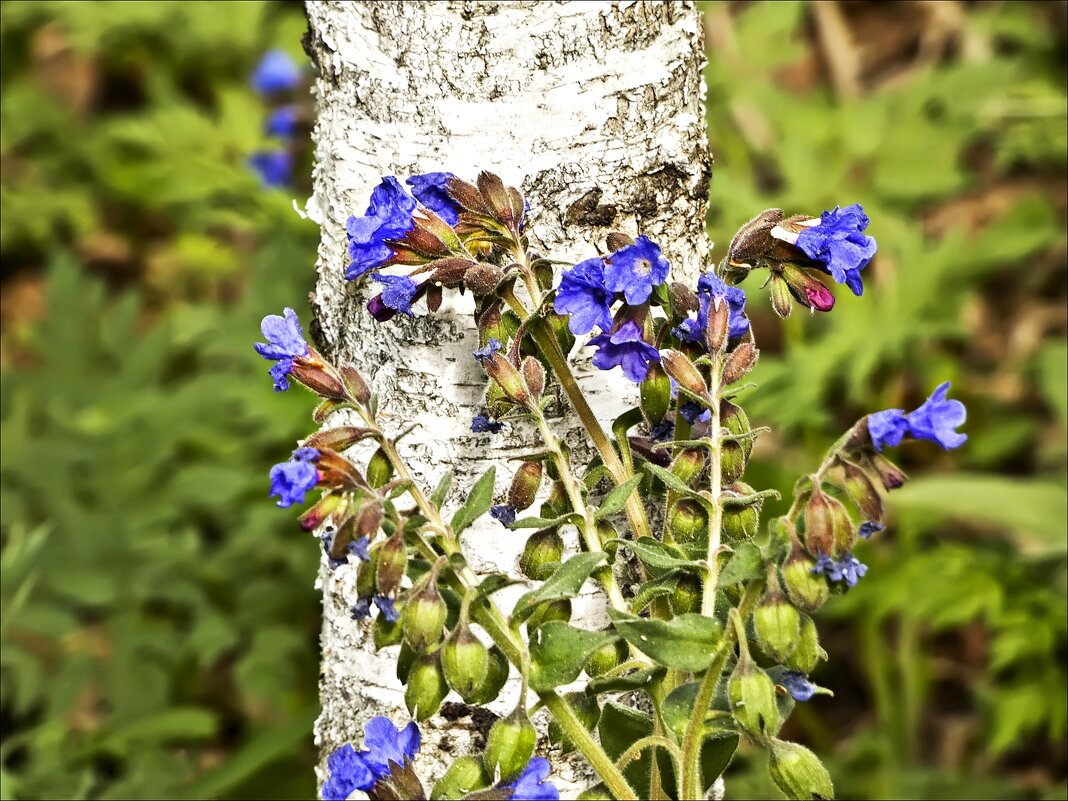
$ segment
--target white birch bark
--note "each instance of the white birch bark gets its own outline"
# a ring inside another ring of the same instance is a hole
[[[380,406],[396,429],[415,422],[421,427],[400,446],[418,478],[430,489],[448,468],[457,471],[450,506],[490,464],[497,464],[498,498],[504,493],[515,466],[506,457],[537,445],[536,432],[514,424],[498,435],[472,435],[469,421],[480,409],[486,379],[470,352],[478,346],[470,299],[448,291],[441,311],[377,324],[365,310],[366,290],[345,281],[347,216],[364,213],[371,188],[384,176],[447,170],[471,181],[484,168],[521,187],[531,206],[527,229],[536,248],[547,256],[575,261],[593,256],[611,230],[646,234],[662,245],[676,276],[694,277],[705,265],[707,250],[704,228],[710,161],[705,133],[702,28],[693,2],[307,2],[309,54],[318,67],[315,190],[306,210],[322,229],[315,305],[320,345],[332,359],[357,363],[381,397]],[[323,758],[346,741],[360,742],[363,724],[375,714],[408,720],[395,668],[397,646],[375,654],[369,624],[352,621],[349,609],[355,601],[355,569],[344,565],[331,573],[324,563],[320,576],[323,598],[321,713],[315,734]],[[471,716],[450,722],[437,716],[422,726],[424,742],[417,766],[428,790],[453,757],[475,751]],[[486,517],[464,533],[467,556],[477,571],[518,573],[516,563],[526,538]],[[621,376],[593,370],[578,353],[580,381],[607,425],[637,394]],[[582,758],[550,754],[562,798],[574,797],[590,780]],[[592,628],[604,622],[603,595],[590,587],[575,606],[574,623]],[[572,418],[555,419],[557,430],[582,454],[582,434]],[[515,677],[491,709],[503,715],[515,705],[519,689]],[[501,600],[506,611],[523,586]]]

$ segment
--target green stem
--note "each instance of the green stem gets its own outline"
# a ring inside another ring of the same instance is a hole
[[[710,490],[712,505],[708,531],[707,572],[703,589],[702,614],[710,618],[714,614],[716,593],[718,578],[718,556],[721,544],[722,524],[722,454],[720,396],[722,364],[722,358],[718,354],[712,359],[709,393],[711,397],[711,419],[710,424],[711,446],[711,465]]]
[[[659,735],[650,735],[636,741],[622,753],[616,761],[616,765],[622,770],[626,768],[627,764],[647,748],[656,747],[664,748],[672,757],[678,768],[681,753],[677,745],[666,737]]]

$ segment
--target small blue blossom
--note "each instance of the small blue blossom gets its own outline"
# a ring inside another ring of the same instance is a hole
[[[777,683],[786,688],[795,701],[800,702],[807,702],[815,695],[817,687],[805,674],[794,670],[786,670]]]
[[[396,622],[399,618],[399,613],[395,606],[394,600],[384,595],[376,594],[373,599],[380,613],[385,620],[390,623]]]
[[[534,757],[521,772],[518,777],[509,783],[500,785],[500,789],[511,790],[511,794],[506,798],[518,801],[559,801],[559,791],[551,782],[547,781],[550,770],[550,764],[546,759],[539,757]]]
[[[475,433],[499,433],[504,427],[502,423],[494,421],[488,416],[484,414],[478,414],[472,420],[471,427],[471,431]]]
[[[354,556],[361,561],[370,561],[369,549],[370,539],[366,536],[356,538],[349,542],[347,547],[348,553]]]
[[[309,354],[309,347],[304,339],[298,317],[293,309],[286,307],[283,316],[271,315],[264,317],[261,323],[261,331],[268,343],[254,343],[254,348],[263,358],[277,362],[268,372],[273,379],[275,391],[286,391],[289,386],[287,377],[293,367],[293,359]]]
[[[249,167],[257,174],[264,185],[271,187],[281,187],[287,185],[290,179],[293,161],[292,154],[284,149],[276,151],[259,151],[251,155],[248,160]]]
[[[292,105],[286,105],[276,109],[269,115],[265,124],[265,134],[272,136],[286,138],[293,136],[296,130],[298,117],[296,107]]]
[[[880,452],[886,447],[896,447],[908,432],[908,422],[902,409],[890,409],[868,415],[868,427],[873,446]]]
[[[372,273],[373,281],[383,284],[385,288],[381,294],[382,305],[394,311],[412,316],[411,305],[419,289],[419,285],[409,277],[404,275],[397,276],[378,273]]]
[[[346,744],[334,752],[328,759],[329,778],[320,792],[324,801],[344,801],[356,790],[367,792],[371,790],[377,781],[389,777],[395,765],[402,768],[415,757],[421,745],[421,733],[413,721],[400,731],[389,719],[377,715],[367,723],[364,730],[364,749],[357,752],[351,744]]]
[[[252,86],[258,93],[267,94],[286,91],[294,89],[300,84],[301,78],[300,69],[296,63],[284,50],[274,49],[265,54],[252,73],[250,81]]]
[[[269,474],[271,489],[269,496],[279,496],[278,506],[284,508],[303,502],[305,494],[314,488],[318,480],[318,472],[313,462],[318,459],[319,452],[312,448],[302,448],[295,451],[289,461],[274,465]]]
[[[728,285],[712,273],[705,273],[699,278],[697,294],[700,306],[695,319],[689,317],[672,331],[676,336],[685,341],[704,343],[710,308],[717,297],[728,303],[729,308],[728,327],[728,338],[735,338],[743,335],[749,328],[749,322],[744,311],[746,296],[744,290]]]
[[[873,521],[866,521],[861,523],[858,530],[858,536],[865,539],[870,539],[873,534],[884,529],[884,527],[881,523]]]
[[[358,597],[356,602],[351,608],[351,619],[361,621],[369,618],[372,599],[369,595],[362,597]]]
[[[962,425],[966,419],[966,409],[960,401],[945,399],[951,382],[945,382],[939,386],[923,404],[907,416],[909,431],[912,437],[936,442],[946,449],[952,449],[960,446],[967,440],[967,436],[954,430],[958,426]]]
[[[473,352],[473,356],[481,363],[492,357],[494,353],[501,351],[503,347],[499,340],[494,337],[490,337],[485,347]]]
[[[605,262],[597,257],[581,262],[563,273],[553,304],[554,308],[558,313],[570,315],[568,325],[571,332],[576,335],[589,334],[596,325],[604,331],[610,330],[612,323],[610,308],[613,294],[605,287]]]
[[[651,428],[649,436],[653,441],[664,441],[672,437],[674,433],[674,423],[665,419]]]
[[[836,560],[820,552],[814,567],[810,569],[812,573],[825,575],[830,582],[843,582],[848,587],[854,587],[859,579],[867,574],[867,566],[860,562],[851,554],[847,554]]]
[[[514,507],[504,504],[492,506],[490,512],[491,517],[497,520],[506,526],[515,522],[517,510]]]
[[[375,776],[351,744],[347,743],[329,755],[327,766],[329,778],[322,788],[321,797],[326,801],[344,801],[356,790],[366,791],[371,789],[375,782]]]
[[[863,287],[860,271],[867,266],[877,249],[875,238],[863,234],[869,223],[869,219],[859,204],[853,204],[843,209],[836,207],[830,211],[824,211],[818,224],[804,229],[798,236],[796,244],[809,258],[823,263],[826,270],[837,282],[846,284],[856,296],[862,295]]]
[[[645,236],[639,236],[632,245],[626,246],[616,251],[608,258],[604,276],[606,289],[612,292],[622,292],[628,304],[637,305],[647,301],[654,287],[663,283],[667,278],[670,267],[666,258],[662,255],[659,247]]]
[[[409,177],[406,182],[415,198],[425,207],[434,212],[448,224],[453,227],[458,223],[460,208],[447,193],[446,189],[448,181],[454,179],[455,175],[449,172],[433,172]]]
[[[416,207],[416,200],[404,190],[395,177],[387,175],[372,192],[370,204],[362,217],[349,216],[346,226],[350,263],[346,271],[346,279],[353,280],[373,269],[380,267],[393,254],[386,241],[402,238],[413,226],[412,215]]]
[[[334,534],[329,532],[325,532],[320,535],[323,551],[327,558],[328,566],[331,571],[335,570],[342,565],[348,563],[347,555],[343,555],[336,559],[332,554],[334,538]]]
[[[640,327],[634,321],[627,321],[614,334],[603,334],[591,339],[589,344],[599,348],[591,360],[594,366],[605,371],[620,366],[629,380],[639,383],[647,377],[650,362],[660,362],[659,351],[644,341]]]
[[[684,401],[679,408],[679,413],[689,424],[693,425],[699,422],[709,422],[711,418],[711,411],[696,402],[690,401]]]

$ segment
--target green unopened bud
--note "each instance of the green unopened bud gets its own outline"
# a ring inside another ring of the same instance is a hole
[[[669,530],[676,541],[682,543],[696,543],[707,542],[708,528],[708,515],[704,507],[695,500],[687,498],[680,500],[673,505],[669,520]]]
[[[687,484],[691,484],[699,475],[705,464],[705,450],[698,448],[688,448],[680,452],[671,464],[669,469],[674,475]]]
[[[521,701],[519,707],[510,715],[495,722],[487,735],[486,746],[483,759],[485,767],[491,776],[498,777],[501,782],[505,782],[520,772],[527,764],[533,755],[537,737],[536,731],[527,717]]]
[[[399,620],[389,622],[384,615],[380,614],[376,617],[374,628],[374,647],[378,649],[398,644],[403,640],[403,628]]]
[[[414,719],[421,722],[435,714],[449,691],[436,654],[430,655],[424,654],[416,659],[409,670],[405,692],[405,702],[408,710]]]
[[[543,469],[542,461],[533,461],[522,463],[516,472],[508,492],[507,504],[518,511],[524,510],[530,507],[533,503],[542,479]]]
[[[800,614],[779,591],[768,591],[753,612],[753,623],[757,644],[765,655],[779,663],[784,663],[796,646],[799,635],[800,623]]]
[[[496,699],[506,683],[509,673],[509,664],[503,652],[498,647],[494,646],[489,649],[488,656],[486,677],[483,682],[469,702],[474,705],[485,705]]]
[[[491,305],[478,317],[477,324],[479,332],[480,345],[484,345],[491,339],[496,339],[502,343],[507,341],[509,334],[501,312],[500,302]]]
[[[536,610],[526,621],[528,631],[532,631],[546,623],[555,621],[564,622],[569,622],[572,614],[572,605],[570,599],[560,599],[540,604]]]
[[[486,770],[481,759],[471,756],[463,756],[454,761],[434,786],[430,795],[431,801],[452,801],[460,799],[472,792],[488,787],[491,783],[492,779]]]
[[[823,554],[837,558],[850,550],[854,536],[853,527],[846,510],[841,502],[821,491],[819,487],[813,487],[812,493],[805,509],[805,545],[810,554],[815,555]]]
[[[728,685],[728,695],[734,719],[741,728],[756,739],[761,741],[778,731],[780,721],[773,680],[744,652],[738,662],[730,678]]]
[[[548,578],[563,559],[564,543],[562,538],[556,529],[546,529],[536,532],[528,538],[519,562],[520,569],[524,576],[541,582]]]
[[[545,385],[545,371],[538,359],[532,356],[527,356],[522,363],[522,373],[524,381],[533,399],[536,401],[540,399],[543,393]]]
[[[378,488],[383,486],[389,481],[393,474],[393,468],[388,458],[383,450],[379,448],[374,453],[368,463],[366,476],[369,484],[374,488]]]
[[[739,440],[723,442],[721,448],[721,471],[723,483],[729,484],[739,480],[744,473],[753,448],[753,441],[751,437],[746,437]],[[720,404],[721,426],[734,435],[748,434],[752,431],[747,415],[740,407],[724,399]]]
[[[506,397],[517,403],[526,405],[530,400],[530,393],[521,375],[514,365],[501,353],[493,353],[492,355],[481,360],[483,368],[490,377],[503,391]]]
[[[572,509],[566,486],[562,481],[554,480],[551,486],[549,495],[542,507],[542,517],[546,517],[551,518],[565,514]],[[552,478],[552,470],[550,464],[550,478]]]
[[[759,519],[761,503],[758,501],[744,506],[736,506],[728,503],[724,504],[722,519],[722,531],[725,538],[731,544],[752,539],[755,535],[759,526]],[[746,483],[736,483],[725,494],[727,498],[740,498],[751,494],[756,491]]]
[[[666,349],[661,352],[661,361],[665,370],[678,384],[682,388],[699,397],[707,397],[707,385],[699,370],[685,354],[676,350]]]
[[[398,527],[393,535],[386,540],[379,551],[376,568],[376,583],[378,593],[389,596],[394,594],[406,572],[408,563],[407,547],[403,535],[402,529]]]
[[[648,424],[652,426],[662,421],[670,406],[671,400],[671,392],[670,379],[660,365],[654,362],[650,364],[645,380],[639,385],[641,410]]]
[[[772,739],[770,745],[769,774],[779,790],[785,794],[788,799],[834,799],[833,783],[828,772],[813,752],[798,744]]]
[[[800,609],[807,612],[815,612],[825,603],[829,595],[829,587],[824,576],[812,573],[816,562],[795,543],[781,570],[782,586],[791,601]]]
[[[572,692],[565,696],[567,702],[571,707],[577,717],[586,729],[592,732],[599,721],[601,711],[595,697],[582,692]],[[548,731],[549,740],[553,744],[559,744],[563,753],[567,753],[574,750],[575,746],[571,738],[567,736],[562,727],[554,718],[550,720]]]
[[[702,586],[700,580],[695,576],[688,574],[680,577],[668,600],[672,611],[675,615],[698,612],[702,602]]]
[[[614,798],[602,782],[589,788],[576,796],[577,801],[613,801]]]
[[[723,371],[723,384],[728,385],[733,384],[749,373],[755,365],[759,355],[759,350],[750,342],[742,342],[729,356]]]
[[[882,499],[868,475],[860,466],[846,459],[839,459],[843,471],[844,481],[844,488],[861,512],[866,520],[878,522],[881,518],[883,511]]]
[[[376,581],[378,558],[384,543],[380,541],[370,547],[369,552],[370,559],[360,563],[357,572],[356,588],[358,597],[367,598],[371,597],[378,593]]]
[[[428,581],[423,587],[415,588],[405,605],[401,617],[405,640],[419,653],[441,642],[448,611],[447,607],[438,590],[435,581]]]
[[[441,648],[440,657],[443,672],[449,686],[458,693],[465,702],[471,703],[488,675],[488,650],[472,633],[462,615],[460,622],[447,638]]]
[[[586,673],[592,677],[601,676],[619,665],[627,658],[628,650],[626,643],[620,639],[600,647],[591,655],[585,666]]]
[[[792,311],[793,305],[793,299],[786,281],[777,274],[771,279],[770,286],[770,297],[773,310],[781,319],[785,319],[789,317]]]
[[[801,614],[799,632],[796,646],[784,664],[788,667],[808,675],[815,669],[820,661],[827,659],[827,654],[819,643],[817,628],[811,617]]]

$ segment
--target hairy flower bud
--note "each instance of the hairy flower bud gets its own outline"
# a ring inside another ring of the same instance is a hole
[[[528,631],[532,631],[546,623],[555,621],[564,622],[569,622],[572,614],[572,605],[571,600],[566,598],[547,602],[540,604],[536,610],[526,621]]]
[[[335,493],[329,493],[324,496],[299,517],[299,524],[304,531],[311,531],[318,527],[329,517],[340,511],[344,514],[344,507],[348,505],[347,501],[343,506],[345,496]],[[339,515],[335,517],[334,526],[339,527]]]
[[[668,520],[669,530],[676,541],[682,543],[696,543],[707,542],[708,526],[708,515],[703,506],[695,500],[686,498],[678,501],[674,504]]]
[[[384,514],[383,504],[376,497],[364,504],[357,517],[355,525],[355,537],[373,539],[380,529]]]
[[[836,499],[826,494],[818,487],[814,487],[805,510],[805,545],[810,554],[815,555],[823,554],[836,557],[850,551],[854,537],[853,527],[845,507]]]
[[[421,722],[427,719],[437,712],[448,693],[449,689],[439,664],[437,654],[425,654],[416,658],[408,672],[405,691],[405,701],[407,709],[414,719]]]
[[[620,232],[610,232],[606,238],[606,244],[609,251],[614,252],[626,247],[634,244],[635,240],[627,234]]]
[[[706,459],[704,450],[699,448],[689,448],[679,452],[670,466],[670,472],[684,482],[690,484],[698,477],[705,464]]]
[[[795,543],[781,570],[782,585],[791,601],[801,610],[812,613],[822,607],[829,595],[829,587],[824,576],[812,572],[816,562]]]
[[[522,373],[524,381],[533,399],[536,401],[540,400],[545,388],[545,372],[540,362],[534,356],[527,356],[522,363]]]
[[[329,365],[323,362],[321,358],[312,350],[313,358],[305,357],[298,357],[293,360],[289,375],[297,381],[322,397],[333,400],[343,401],[347,399],[347,392],[340,375]]]
[[[796,647],[800,628],[800,614],[778,590],[767,592],[753,612],[753,623],[757,644],[765,655],[779,663],[783,663]]]
[[[737,481],[742,477],[753,448],[753,438],[748,436],[738,440],[721,442],[721,469],[722,481],[727,484]],[[751,433],[751,428],[747,415],[740,407],[726,400],[721,400],[720,405],[721,426],[733,435],[742,435]]]
[[[713,296],[710,303],[708,314],[708,321],[704,333],[706,346],[711,354],[718,354],[727,343],[730,319],[730,308],[726,298],[719,296]]]
[[[436,586],[436,581],[430,580],[418,588],[414,588],[404,607],[402,614],[402,621],[405,639],[414,650],[422,652],[441,642],[444,626],[448,615],[447,607]]]
[[[445,640],[440,653],[441,666],[447,683],[454,690],[468,703],[472,703],[488,674],[488,651],[481,641],[473,635],[467,623],[461,614],[461,620]]]
[[[465,285],[477,298],[494,292],[504,277],[503,271],[495,265],[486,263],[478,263],[466,271],[463,278]]]
[[[402,530],[398,528],[394,534],[385,541],[378,553],[376,572],[377,593],[391,597],[399,587],[407,569],[408,561],[407,549]]]
[[[785,319],[789,317],[792,311],[793,305],[793,299],[789,288],[785,280],[777,274],[774,274],[770,281],[770,297],[773,310],[781,319]]]
[[[506,683],[509,673],[509,664],[503,652],[497,646],[493,646],[488,650],[487,672],[486,676],[479,688],[475,691],[469,703],[476,705],[485,705],[496,699]]]
[[[679,578],[674,589],[669,597],[669,604],[673,613],[677,615],[699,612],[702,601],[702,586],[700,580],[695,576],[688,573]]]
[[[538,461],[522,462],[516,473],[510,486],[507,498],[507,505],[518,511],[525,510],[532,505],[542,480],[543,468],[542,462]]]
[[[521,375],[514,365],[502,353],[493,353],[488,357],[481,360],[483,368],[490,377],[503,391],[506,397],[515,403],[526,404],[530,401],[531,395]]]
[[[879,478],[884,488],[888,491],[901,487],[908,479],[905,473],[882,454],[872,451],[866,451],[863,456],[866,464]]]
[[[541,582],[548,578],[563,559],[564,543],[562,538],[556,529],[546,529],[535,532],[528,538],[519,562],[520,569],[524,576]]]
[[[495,722],[486,737],[486,746],[483,759],[485,767],[492,777],[499,775],[500,781],[504,782],[516,775],[526,766],[533,754],[537,738],[536,731],[527,716],[521,700],[520,704],[512,714]]]
[[[695,365],[685,354],[677,350],[665,349],[660,352],[661,360],[665,370],[682,388],[699,397],[707,397],[707,384]]]
[[[374,453],[368,463],[367,472],[367,481],[371,487],[376,488],[382,487],[389,481],[393,474],[393,467],[384,451],[380,447]]]
[[[389,621],[385,615],[379,614],[375,620],[374,629],[374,645],[377,650],[386,647],[398,644],[403,640],[403,627],[399,620]]]
[[[586,729],[592,732],[595,728],[600,717],[601,710],[595,697],[582,692],[574,692],[566,694],[565,698],[577,717]],[[548,735],[550,743],[559,744],[562,752],[566,754],[574,750],[575,746],[571,739],[555,719],[551,719],[548,728]]]
[[[347,364],[340,368],[340,373],[344,384],[350,396],[360,404],[365,405],[370,401],[371,393],[369,386],[363,377],[354,365]]]
[[[760,500],[743,506],[738,506],[725,502],[723,506],[722,521],[722,531],[726,540],[730,543],[735,543],[753,538],[759,526],[759,519],[761,504]],[[725,494],[725,499],[729,501],[731,497],[741,497],[756,492],[750,485],[742,483],[736,483]]]
[[[773,680],[743,651],[728,683],[728,696],[733,716],[737,724],[746,732],[758,740],[762,741],[777,731],[781,722],[777,705]]]
[[[586,664],[585,671],[591,677],[600,676],[619,665],[627,658],[628,650],[626,643],[620,639],[602,646],[593,652]]]
[[[661,366],[654,362],[649,364],[649,369],[645,379],[639,386],[640,394],[640,405],[643,415],[650,426],[655,425],[663,419],[669,409],[671,401],[671,393],[670,380]]]
[[[456,759],[434,786],[430,795],[431,801],[450,801],[463,798],[472,792],[486,788],[491,784],[492,778],[486,770],[481,759],[473,756],[464,756]]]
[[[733,384],[746,375],[754,367],[759,355],[759,350],[750,342],[742,342],[729,356],[723,371],[723,381],[725,385]]]
[[[866,519],[872,521],[878,521],[882,518],[883,508],[882,499],[865,471],[855,463],[845,459],[838,460],[844,472],[844,488]]]
[[[798,744],[772,739],[770,745],[769,774],[779,790],[785,794],[788,799],[830,799],[834,797],[834,790],[830,775],[816,756],[808,749]]]
[[[785,213],[780,209],[769,209],[762,212],[742,226],[733,237],[728,249],[728,260],[737,265],[754,265],[763,259],[774,244],[769,231],[783,219]]]
[[[356,588],[358,597],[369,598],[379,593],[376,582],[378,558],[384,544],[380,541],[369,549],[370,558],[366,561],[360,563],[357,572]]]
[[[800,615],[800,623],[796,646],[787,659],[783,662],[787,667],[805,674],[810,674],[817,666],[820,661],[827,659],[827,654],[820,645],[816,626],[812,618],[807,615]]]

